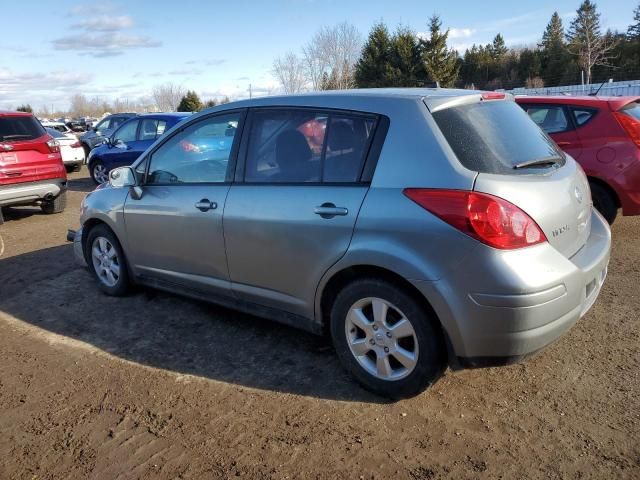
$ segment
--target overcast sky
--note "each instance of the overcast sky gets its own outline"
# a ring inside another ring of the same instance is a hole
[[[274,90],[277,86],[270,73],[273,58],[290,50],[298,50],[322,25],[333,25],[345,20],[354,24],[365,37],[374,22],[382,19],[391,29],[400,24],[406,25],[418,32],[425,31],[428,19],[434,12],[441,15],[444,26],[451,29],[450,45],[462,51],[473,43],[487,43],[500,31],[509,45],[533,44],[538,41],[553,11],[558,10],[567,26],[580,1],[539,0],[535,2],[473,1],[431,2],[423,0],[375,0],[359,1],[339,0],[201,1],[195,0],[166,1],[154,0],[84,2],[25,0],[15,1],[3,0],[0,45],[0,107],[12,109],[22,103],[29,103],[35,108],[67,109],[70,96],[80,92],[92,97],[135,99],[149,94],[154,84],[173,82],[195,90],[206,99],[226,95],[236,98],[248,96],[249,83],[257,95]],[[638,3],[634,0],[602,0],[596,2],[601,13],[603,26],[624,31],[631,22],[633,10]]]

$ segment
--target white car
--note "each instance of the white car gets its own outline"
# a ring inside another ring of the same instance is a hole
[[[77,137],[71,133],[62,133],[55,129],[46,127],[45,129],[60,145],[60,150],[63,162],[68,172],[81,170],[80,169],[85,160],[85,151]]]

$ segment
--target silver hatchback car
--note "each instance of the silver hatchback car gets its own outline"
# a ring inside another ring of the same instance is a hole
[[[446,367],[459,368],[512,363],[550,344],[570,328],[595,302],[606,275],[611,242],[609,226],[592,206],[588,182],[580,166],[556,146],[509,96],[501,93],[438,89],[382,89],[347,91],[254,99],[220,106],[197,114],[162,137],[132,165],[111,171],[110,182],[86,196],[81,209],[81,229],[69,235],[78,259],[89,266],[104,293],[122,296],[132,284],[142,284],[235,308],[320,334],[329,334],[344,366],[365,387],[384,396],[399,397],[417,394],[438,379]]]

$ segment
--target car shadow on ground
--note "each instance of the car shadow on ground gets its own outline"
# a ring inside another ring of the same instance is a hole
[[[69,178],[68,180],[67,187],[69,191],[78,192],[82,192],[87,193],[93,191],[96,187],[96,185],[90,177],[83,177],[79,178]],[[84,174],[85,172],[83,171],[79,174]]]
[[[0,260],[1,276],[11,279],[10,285],[3,286],[0,296],[0,311],[44,330],[85,342],[122,359],[161,369],[249,387],[326,399],[382,403],[386,400],[364,391],[342,369],[328,340],[299,330],[224,308],[152,290],[142,289],[124,298],[108,297],[101,293],[88,271],[72,265],[72,246],[64,245]]]

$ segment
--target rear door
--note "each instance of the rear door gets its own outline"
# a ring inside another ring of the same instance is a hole
[[[226,258],[222,219],[230,183],[233,177],[235,160],[244,111],[234,111],[209,116],[178,131],[148,153],[143,163],[147,170],[142,183],[143,196],[138,199],[128,197],[125,204],[125,218],[130,260],[142,276],[171,285],[177,285],[210,295],[231,294]],[[202,144],[219,145],[221,139],[229,139],[224,150],[206,147]],[[197,142],[200,148],[191,148]]]
[[[46,142],[51,138],[37,120],[32,115],[0,115],[0,185],[37,181],[55,178],[65,177],[60,154],[51,152]]]
[[[358,213],[369,186],[360,181],[362,168],[378,121],[374,116],[313,109],[254,109],[250,116],[249,135],[243,145],[239,172],[230,190],[224,214],[226,248],[233,291],[244,300],[305,316],[312,314],[315,291],[321,277],[331,265],[343,256],[349,245]]]
[[[588,183],[584,173],[579,165],[562,154],[556,146],[514,102],[501,100],[469,103],[432,112],[434,119],[460,162],[467,168],[479,172],[473,190],[498,196],[507,200],[525,211],[543,230],[550,244],[567,257],[571,257],[583,246],[589,236],[592,207]]]
[[[582,143],[575,129],[569,108],[564,105],[554,104],[534,104],[521,104],[525,110],[533,121],[544,131],[551,136],[558,146],[570,155],[575,159],[579,159],[582,152]]]

